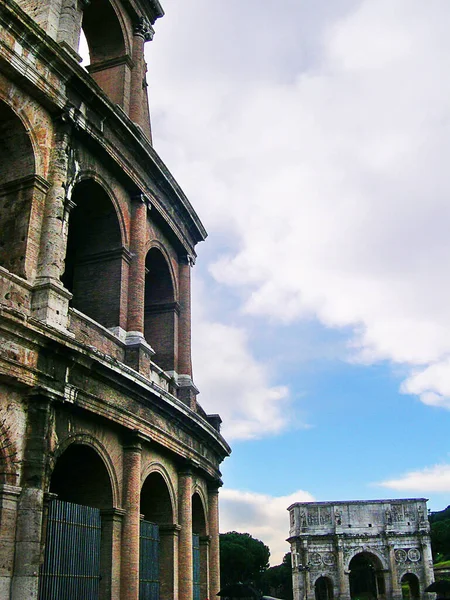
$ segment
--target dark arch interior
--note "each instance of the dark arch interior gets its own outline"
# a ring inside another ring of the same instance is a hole
[[[154,360],[163,370],[174,370],[176,359],[176,322],[177,318],[173,284],[168,264],[161,251],[154,247],[148,252],[146,260],[144,336],[156,353]]]
[[[418,578],[415,574],[407,573],[402,577],[401,581],[402,593],[402,597],[406,600],[418,600],[420,596],[420,586]]]
[[[384,579],[379,560],[374,556],[368,553],[361,553],[353,557],[349,564],[350,572],[350,592],[351,598],[358,598],[364,600],[375,600],[385,593]]]
[[[119,21],[114,9],[108,0],[92,0],[84,10],[83,15],[82,27],[89,47],[91,65],[122,56],[125,52],[125,44],[122,29]]]
[[[120,227],[115,209],[109,197],[100,185],[90,179],[80,183],[75,187],[72,197],[75,206],[70,213],[65,270],[62,279],[65,286],[73,295],[71,305],[106,327],[113,327],[119,325],[121,280],[122,274],[122,248]]]
[[[146,479],[141,491],[141,512],[145,520],[161,525],[173,523],[173,514],[171,500],[167,486],[162,476],[158,473],[152,473]]]
[[[108,473],[103,461],[95,451],[88,446],[79,444],[72,444],[58,460],[51,477],[50,492],[58,495],[58,499],[94,508],[104,509],[112,507],[112,491]]]
[[[19,276],[26,277],[26,251],[29,233],[32,201],[33,197],[33,184],[32,177],[35,173],[35,160],[31,141],[21,121],[5,103],[0,101],[0,265]]]
[[[204,536],[206,535],[206,523],[203,505],[200,497],[197,493],[193,495],[192,502],[192,524],[193,532],[199,535]]]
[[[331,600],[333,597],[333,588],[332,581],[328,577],[322,576],[316,580],[315,585],[315,600]]]

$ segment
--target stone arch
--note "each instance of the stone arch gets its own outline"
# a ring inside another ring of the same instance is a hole
[[[330,577],[323,575],[319,575],[314,582],[315,600],[332,600],[334,596],[334,587],[332,579]]]
[[[124,301],[122,288],[127,278],[130,253],[124,246],[121,227],[116,206],[109,193],[98,180],[91,177],[83,177],[74,186],[71,199],[74,205],[69,216],[65,270],[61,278],[65,286],[73,295],[71,305],[107,328],[111,328],[124,325],[125,313],[123,306]]]
[[[115,501],[113,481],[108,468],[108,462],[103,459],[107,454],[101,444],[90,436],[81,435],[72,436],[59,446],[53,464],[52,472],[49,479],[50,503],[48,510],[49,518],[48,522],[45,564],[53,565],[58,556],[58,548],[62,548],[62,561],[66,566],[66,576],[72,577],[77,587],[76,596],[80,591],[79,569],[75,557],[79,557],[94,569],[99,580],[99,600],[111,597],[113,565],[114,526],[112,516]],[[90,523],[89,528],[81,529],[90,535],[95,533],[95,541],[88,551],[78,540],[80,528],[87,519]],[[82,515],[77,534],[70,524],[74,514]],[[68,524],[57,528],[52,527],[58,514],[69,515],[61,520]]]
[[[401,578],[402,598],[405,600],[417,600],[421,597],[420,588],[420,583],[419,579],[415,573],[408,572],[404,574]]]
[[[155,351],[154,361],[163,369],[167,371],[173,371],[177,369],[178,349],[178,304],[176,300],[176,294],[175,279],[168,254],[161,245],[153,243],[146,254],[145,267],[146,268],[144,298],[144,334],[145,338]]]
[[[193,575],[194,597],[208,598],[209,546],[207,510],[207,504],[200,488],[196,485],[192,498],[192,521],[193,543]]]
[[[36,141],[30,133],[30,123],[23,119],[26,115],[20,114],[11,107],[10,103],[0,100],[0,229],[2,233],[0,241],[0,265],[17,275],[29,279],[33,278],[36,271],[43,203],[48,186],[47,182],[37,175]]]
[[[108,180],[96,171],[91,169],[81,169],[74,182],[74,185],[71,192],[77,184],[87,180],[92,180],[99,184],[104,189],[115,209],[120,228],[122,242],[125,247],[129,248],[130,237],[122,207],[112,187],[109,183]],[[72,194],[70,194],[69,199],[72,199]]]
[[[82,28],[89,48],[90,63],[86,68],[97,83],[110,98],[114,102],[123,107],[126,94],[126,82],[131,63],[131,43],[122,11],[119,4],[112,0],[92,0],[83,10]]]
[[[176,515],[178,510],[177,505],[177,500],[174,483],[173,482],[168,471],[163,464],[155,461],[151,461],[143,470],[142,475],[142,482],[144,483],[148,476],[154,473],[158,473],[164,481],[169,495],[172,508],[173,515]],[[174,520],[175,523],[175,517]]]
[[[53,133],[50,117],[42,113],[37,104],[30,100],[25,103],[23,92],[10,83],[2,85],[2,78],[0,74],[0,102],[5,104],[22,124],[24,131],[28,137],[32,147],[34,158],[34,174],[46,179],[48,166],[48,153],[51,146],[50,139]],[[39,111],[40,120],[36,121],[36,115]]]
[[[200,485],[196,484],[193,491],[193,504],[194,502],[194,498],[198,498],[199,501],[198,508],[200,511],[200,507],[205,520],[204,527],[204,533],[201,535],[208,535],[209,533],[208,518],[207,520],[208,510],[208,500],[206,495],[203,489]]]
[[[364,550],[361,552],[356,552],[350,560],[348,570],[349,570],[350,598],[364,597],[367,600],[375,600],[385,597],[386,591],[386,583],[384,573],[386,570],[383,564],[382,558],[376,553],[371,550],[369,551]]]
[[[160,464],[152,463],[146,470],[146,475],[141,488],[140,501],[140,511],[143,517],[141,524],[140,550],[141,580],[147,589],[151,587],[152,597],[156,596],[163,600],[172,599],[175,591],[175,567],[176,541],[177,529],[175,523],[176,518],[173,486],[167,472]],[[149,579],[153,583],[148,583]]]
[[[120,506],[121,502],[120,488],[116,469],[109,453],[105,446],[96,438],[89,434],[83,433],[79,433],[67,437],[59,444],[54,453],[50,465],[50,478],[51,474],[54,470],[57,461],[71,445],[75,444],[88,446],[94,450],[99,456],[103,462],[108,473],[112,491],[112,504],[114,508]]]
[[[16,485],[19,477],[17,466],[18,464],[15,445],[9,434],[9,429],[4,420],[0,422],[0,484]]]

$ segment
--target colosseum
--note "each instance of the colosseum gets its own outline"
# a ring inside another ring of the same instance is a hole
[[[220,464],[231,451],[220,433],[220,416],[207,414],[198,403],[191,365],[190,271],[195,261],[195,245],[206,238],[205,229],[183,192],[153,148],[148,105],[144,45],[153,38],[153,24],[164,14],[159,0],[2,0],[0,7],[0,521],[0,598],[18,600],[207,600],[219,590],[218,492],[221,484]],[[89,65],[83,68],[78,51],[82,32],[89,48]]]

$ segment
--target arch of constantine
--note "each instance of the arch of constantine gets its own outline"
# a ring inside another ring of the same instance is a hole
[[[400,600],[404,594],[411,600],[418,600],[429,595],[423,591],[434,580],[426,499],[414,499],[335,502],[315,502],[295,503],[288,508],[290,515],[290,541],[292,557],[294,600],[351,600]]]

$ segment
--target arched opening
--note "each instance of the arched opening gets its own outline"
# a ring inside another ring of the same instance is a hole
[[[177,305],[175,301],[174,288],[168,264],[161,251],[156,248],[151,248],[148,253],[146,259],[145,295],[144,308],[144,334],[145,338],[155,351],[154,361],[163,369],[167,371],[176,370],[177,358],[178,317]]]
[[[85,180],[75,186],[72,197],[75,206],[71,211],[69,222],[65,271],[62,277],[63,285],[74,294],[70,304],[107,328],[120,326],[121,287],[126,255],[122,247],[120,227],[115,209],[108,195],[100,185],[92,180]]]
[[[407,573],[401,578],[402,598],[405,600],[419,600],[420,596],[420,585],[418,577],[412,573]]]
[[[112,522],[108,517],[113,506],[112,488],[109,475],[103,460],[91,447],[81,444],[72,444],[57,461],[50,480],[50,494],[55,496],[49,501],[46,532],[44,561],[41,571],[39,594],[39,600],[62,600],[69,597],[77,598],[86,597],[102,600],[111,597],[112,563],[112,543],[113,539]]]
[[[94,79],[111,100],[124,108],[125,88],[128,81],[131,61],[127,55],[124,33],[116,11],[109,0],[92,0],[85,8],[83,13],[82,28],[89,48],[90,64],[85,66]]]
[[[200,495],[195,493],[192,499],[192,520],[193,542],[193,600],[205,600],[208,596],[209,564],[209,541],[207,537],[206,520],[204,507]]]
[[[17,275],[26,278],[31,278],[34,273],[37,254],[39,247],[37,213],[32,211],[34,194],[38,192],[37,181],[35,175],[35,159],[31,141],[22,122],[6,104],[0,101],[0,251],[0,265]]]
[[[333,584],[330,578],[322,576],[316,580],[315,585],[315,600],[332,600],[333,596]]]
[[[175,528],[173,520],[173,508],[168,488],[164,479],[159,472],[153,472],[146,479],[142,487],[140,504],[142,517],[141,524],[140,547],[140,587],[139,596],[140,600],[168,600],[173,598],[175,577],[174,560],[176,547],[175,542]]]
[[[380,560],[375,555],[364,552],[353,557],[349,564],[350,574],[349,578],[350,582],[350,594],[352,599],[365,600],[374,600],[385,596],[385,584],[384,577]]]

